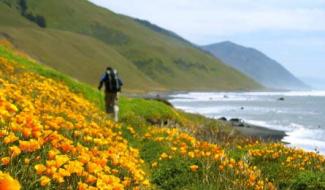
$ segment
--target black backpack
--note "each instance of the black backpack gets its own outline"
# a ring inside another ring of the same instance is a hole
[[[119,78],[116,70],[107,70],[106,74],[107,76],[107,80],[105,81],[106,89],[107,91],[112,92],[120,92],[121,90],[121,88],[123,84],[120,78]]]

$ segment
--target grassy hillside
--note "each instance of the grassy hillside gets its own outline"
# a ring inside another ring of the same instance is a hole
[[[2,30],[10,35],[15,43],[20,49],[28,49],[27,53],[31,53],[35,59],[45,63],[49,66],[65,73],[75,78],[93,85],[97,85],[99,80],[108,64],[104,63],[107,61],[112,66],[118,69],[124,77],[123,73],[133,73],[122,79],[125,80],[126,88],[132,89],[134,86],[138,89],[148,90],[152,88],[159,89],[160,85],[147,78],[144,74],[138,71],[136,67],[113,49],[94,39],[86,36],[64,31],[48,30],[44,32],[41,30],[30,28],[22,28],[2,27]],[[57,46],[52,46],[52,44],[57,44]]]
[[[73,0],[69,1],[59,0],[28,0],[26,6],[26,14],[43,17],[46,22],[46,28],[42,28],[21,15],[22,9],[18,0],[13,1],[1,0],[0,5],[1,14],[7,15],[0,18],[0,33],[18,47],[26,51],[33,57],[54,68],[92,85],[96,85],[98,79],[106,65],[111,65],[120,70],[121,75],[126,82],[128,90],[187,90],[191,89],[200,90],[240,90],[261,88],[258,84],[235,70],[223,64],[211,56],[203,52],[182,39],[174,36],[164,30],[158,31],[158,27],[146,26],[131,18],[113,13],[108,10],[98,7],[85,0]]]
[[[142,189],[165,190],[184,189],[243,189],[271,190],[278,189],[325,189],[325,157],[315,153],[287,147],[280,143],[268,143],[242,137],[233,133],[231,128],[219,122],[196,115],[183,113],[158,101],[150,100],[121,98],[121,122],[117,124],[108,119],[100,108],[102,95],[95,89],[72,79],[54,70],[39,64],[23,53],[13,49],[8,42],[0,40],[0,189],[81,189],[110,189],[119,190],[126,189],[133,190]]]

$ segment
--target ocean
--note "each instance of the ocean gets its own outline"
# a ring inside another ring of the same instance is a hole
[[[170,101],[175,107],[188,112],[197,113],[213,118],[227,117],[227,119],[234,118],[239,118],[248,123],[253,124],[272,129],[285,131],[287,135],[283,140],[291,146],[301,148],[310,151],[318,151],[325,155],[325,91],[317,91],[295,92],[291,92],[217,92],[194,92],[175,94],[170,96]]]

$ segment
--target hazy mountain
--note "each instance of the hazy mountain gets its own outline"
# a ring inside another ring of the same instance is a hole
[[[244,90],[262,88],[259,84],[245,75],[226,65],[172,32],[161,28],[148,22],[127,17],[97,6],[85,0],[0,0],[0,36],[9,40],[16,46],[43,63],[85,82],[96,85],[103,71],[107,65],[113,66],[119,70],[128,90],[238,90]]]
[[[245,47],[228,41],[205,46],[201,47],[212,54],[217,58],[221,60],[225,63],[237,69],[266,87],[272,89],[278,89],[299,90],[306,89],[309,87],[298,79],[278,62],[270,58],[261,52],[255,49]]]

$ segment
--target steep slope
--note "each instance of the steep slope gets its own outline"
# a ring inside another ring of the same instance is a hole
[[[304,152],[303,150],[287,147],[283,144],[262,142],[255,139],[247,139],[235,133],[229,126],[219,121],[181,112],[160,102],[152,100],[122,98],[121,106],[122,123],[113,123],[98,107],[92,96],[102,96],[97,90],[74,80],[54,70],[39,64],[20,51],[13,48],[9,42],[0,40],[0,190],[23,190],[73,189],[84,190],[102,190],[106,189],[119,190],[167,190],[171,189],[188,190],[214,189],[269,190],[288,188],[298,190],[308,186],[312,189],[325,189],[325,157],[314,152]],[[165,126],[145,122],[154,120],[159,121],[171,120],[178,123]],[[82,87],[75,90],[74,86]]]
[[[266,55],[256,49],[244,47],[231,42],[223,42],[214,44],[201,47],[221,60],[225,63],[237,69],[262,84],[266,87],[273,89],[283,89],[300,90],[309,88],[303,83],[299,80],[279,63],[266,56]]]
[[[154,90],[205,90],[209,89],[216,90],[232,90],[260,88],[260,85],[239,72],[223,64],[211,56],[194,47],[188,42],[157,31],[138,22],[131,18],[116,14],[106,9],[96,6],[85,0],[72,0],[68,1],[60,0],[26,0],[26,14],[45,18],[46,28],[39,27],[21,15],[21,1],[10,1],[6,4],[7,0],[1,0],[1,13],[10,12],[12,21],[7,23],[8,18],[0,17],[0,31],[17,46],[23,49],[44,63],[91,84],[95,85],[105,65],[112,65],[118,68],[129,89]],[[24,22],[24,26],[19,24],[17,20]],[[37,36],[42,36],[40,41]]]
[[[34,58],[39,60],[46,64],[75,78],[93,85],[97,85],[99,79],[107,65],[110,65],[116,68],[122,73],[128,76],[123,79],[128,90],[136,90],[140,89],[146,91],[153,89],[164,89],[158,84],[154,82],[137,69],[134,65],[122,56],[115,50],[100,41],[90,37],[76,33],[51,29],[42,29],[19,14],[19,12],[9,8],[6,4],[0,3],[0,38],[3,37],[8,39],[19,48],[24,50]]]
[[[123,189],[127,187],[123,182],[126,178],[129,182],[127,186],[137,186],[142,189],[149,185],[148,176],[145,172],[143,163],[136,149],[131,148],[126,140],[122,137],[121,126],[107,119],[106,114],[102,112],[95,106],[81,96],[72,92],[63,83],[40,75],[34,72],[30,72],[27,68],[36,63],[24,55],[9,48],[0,41],[0,151],[1,164],[0,171],[0,190],[8,189],[17,190],[21,188],[15,188],[9,183],[3,181],[2,172],[9,172],[19,179],[23,189]],[[9,159],[8,163],[3,161]],[[114,170],[119,172],[110,172]]]
[[[123,78],[128,89],[136,89],[149,90],[153,88],[159,89],[160,84],[157,84],[147,77],[141,72],[131,63],[113,49],[99,41],[87,36],[64,31],[50,30],[44,31],[32,28],[22,28],[0,27],[2,32],[4,32],[15,44],[18,47],[25,50],[36,59],[46,64],[75,78],[93,85],[97,85],[98,81],[107,65],[111,65],[119,70],[119,72],[128,76]]]

